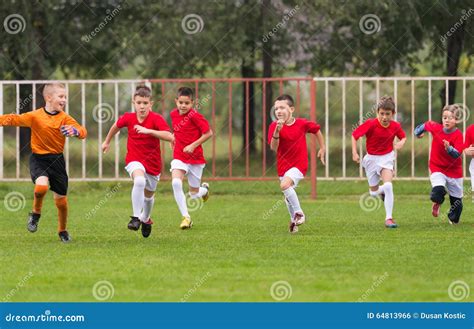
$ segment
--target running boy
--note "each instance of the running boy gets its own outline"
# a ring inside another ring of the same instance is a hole
[[[180,228],[185,229],[191,228],[193,223],[188,211],[185,195],[183,191],[183,183],[184,175],[188,177],[189,190],[191,199],[202,198],[203,201],[207,201],[209,194],[209,185],[206,183],[201,184],[202,173],[206,162],[203,153],[203,149],[201,145],[211,137],[213,133],[207,121],[204,116],[192,108],[194,103],[193,93],[192,89],[185,87],[180,87],[177,92],[177,96],[175,100],[176,106],[170,113],[175,140],[173,150],[173,159],[171,163],[172,185],[175,199],[182,217]]]
[[[118,119],[110,129],[106,138],[102,145],[103,152],[106,153],[109,149],[112,138],[118,133],[120,129],[126,127],[128,131],[126,163],[126,169],[133,181],[133,186],[131,194],[132,208],[133,214],[128,225],[128,229],[136,231],[141,227],[141,232],[143,237],[147,238],[151,233],[153,221],[150,217],[154,203],[154,195],[160,176],[162,164],[161,165],[160,139],[172,142],[173,138],[168,125],[162,116],[151,111],[153,103],[151,99],[151,89],[145,86],[137,86],[133,96],[133,104],[136,113],[126,113]]]
[[[406,141],[406,136],[399,122],[392,120],[395,113],[395,104],[392,97],[384,96],[378,101],[377,108],[377,118],[367,120],[353,131],[352,136],[352,158],[356,163],[360,163],[360,158],[357,148],[357,140],[363,136],[366,136],[366,148],[367,152],[362,161],[362,165],[365,170],[369,185],[369,194],[374,197],[380,196],[384,202],[386,214],[385,221],[385,227],[390,228],[396,228],[397,225],[393,218],[394,195],[392,182],[394,166],[395,154],[394,150],[400,150],[404,145]],[[396,136],[399,140],[396,144],[393,143]],[[380,179],[382,179],[383,185],[379,186]]]
[[[465,149],[464,151],[466,155],[471,157],[470,165],[469,168],[471,179],[471,194],[473,204],[474,202],[474,123],[467,128],[466,132],[465,141],[465,146],[464,144]]]
[[[462,159],[461,155],[464,147],[463,140],[463,136],[460,130],[456,128],[456,113],[459,108],[455,105],[448,105],[443,108],[442,117],[442,124],[432,121],[428,121],[417,126],[414,131],[415,136],[419,138],[423,137],[425,131],[430,132],[433,138],[432,142],[429,162],[430,178],[432,189],[430,197],[432,202],[432,214],[435,218],[439,216],[440,207],[444,200],[447,188],[449,194],[451,206],[448,215],[448,220],[450,224],[456,224],[459,222],[463,207],[462,201],[463,193],[463,180]]]
[[[325,163],[325,145],[323,136],[320,130],[320,125],[305,119],[293,117],[294,107],[294,100],[290,95],[284,94],[276,98],[274,106],[277,121],[270,124],[268,132],[268,141],[271,149],[277,153],[277,172],[280,179],[280,187],[284,195],[286,204],[290,215],[289,232],[294,233],[298,232],[298,226],[302,225],[305,221],[305,217],[295,190],[300,180],[304,179],[308,166],[308,159],[306,139],[306,134],[309,133],[315,134],[319,145],[319,150],[317,154],[324,166]]]
[[[33,206],[28,218],[27,229],[33,233],[37,231],[44,197],[49,187],[53,192],[54,199],[58,212],[58,234],[61,241],[67,243],[72,240],[67,230],[68,202],[67,198],[68,180],[63,153],[66,137],[76,137],[84,140],[87,134],[86,129],[78,124],[73,118],[64,112],[67,100],[66,90],[64,85],[60,83],[51,83],[44,86],[43,95],[45,102],[45,107],[21,114],[9,114],[0,116],[0,126],[15,126],[31,128],[31,143],[32,153],[30,157],[30,173],[32,180],[35,185]]]

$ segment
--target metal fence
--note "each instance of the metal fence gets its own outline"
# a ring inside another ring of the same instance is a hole
[[[326,180],[349,179],[364,179],[364,174],[361,165],[352,164],[350,144],[352,130],[361,122],[376,115],[373,106],[382,94],[392,94],[397,104],[397,118],[407,133],[409,139],[404,149],[400,152],[396,166],[398,179],[427,179],[427,159],[429,148],[429,138],[419,142],[410,136],[417,123],[430,119],[439,119],[436,115],[442,107],[438,94],[442,91],[448,93],[448,83],[453,80],[458,82],[456,101],[463,104],[466,109],[474,102],[474,93],[469,93],[474,77],[330,77],[325,78],[178,79],[122,80],[74,80],[58,81],[65,84],[69,100],[65,110],[89,130],[88,139],[80,141],[68,140],[65,149],[66,164],[72,180],[100,181],[128,179],[126,173],[122,170],[125,153],[125,140],[117,135],[114,140],[113,155],[104,155],[101,151],[101,144],[110,126],[122,114],[133,109],[130,98],[136,85],[144,83],[152,88],[155,100],[154,109],[168,120],[178,86],[186,85],[193,88],[199,109],[208,119],[215,134],[204,146],[208,163],[205,174],[208,178],[216,180],[261,180],[274,179],[276,175],[274,160],[267,147],[267,129],[272,117],[272,101],[278,94],[289,93],[295,97],[296,116],[319,121],[326,140],[327,163],[324,168],[316,166],[315,139],[310,137],[310,173],[314,195],[316,178]],[[27,158],[20,156],[20,128],[0,128],[0,181],[28,180]],[[36,109],[41,101],[38,91],[46,81],[0,81],[0,114],[24,112],[25,108]],[[163,178],[169,178],[169,166],[171,151],[166,145],[162,145],[162,155],[164,159]],[[463,131],[472,120],[468,111],[459,126]],[[365,150],[360,142],[360,153]]]

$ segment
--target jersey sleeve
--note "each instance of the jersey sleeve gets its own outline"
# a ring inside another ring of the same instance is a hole
[[[404,138],[406,138],[406,134],[403,129],[400,123],[399,126],[399,127],[396,133],[397,138],[400,140]]]
[[[464,149],[464,144],[463,137],[462,133],[458,130],[458,134],[456,134],[456,138],[453,141],[452,146],[460,153],[462,153]]]
[[[158,115],[155,120],[154,125],[155,125],[155,129],[162,131],[170,131],[170,128],[168,124],[162,116],[158,114]]]
[[[34,112],[33,111],[21,114],[12,114],[0,115],[0,126],[12,126],[27,127],[31,127],[33,120],[34,116]]]
[[[319,130],[320,132],[320,125],[315,122],[310,121],[306,121],[305,124],[305,130],[307,133],[311,133],[314,134],[318,133]]]
[[[208,121],[205,118],[202,114],[196,111],[194,114],[194,115],[189,116],[191,117],[191,121],[197,126],[201,133],[202,134],[209,132],[210,128]]]
[[[438,127],[441,126],[439,123],[432,121],[429,121],[425,122],[425,131],[427,131],[431,133],[435,132]]]
[[[269,127],[268,129],[268,133],[267,140],[268,144],[270,144],[272,139],[272,137],[276,128],[276,122],[272,122]]]
[[[72,116],[68,115],[66,115],[65,124],[70,125],[77,129],[80,135],[76,136],[80,139],[82,139],[86,138],[87,134],[87,130],[76,121]]]
[[[117,120],[116,125],[120,130],[122,128],[128,126],[128,116],[125,114],[124,114]]]
[[[363,136],[366,135],[372,126],[372,120],[367,120],[359,126],[353,131],[352,136],[357,140]]]

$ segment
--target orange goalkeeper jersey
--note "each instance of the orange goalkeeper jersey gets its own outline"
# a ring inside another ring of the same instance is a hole
[[[12,114],[0,115],[0,126],[14,126],[27,127],[31,128],[31,144],[32,152],[36,154],[59,154],[63,152],[66,137],[61,133],[60,127],[64,125],[70,125],[74,127],[78,130],[79,134],[78,138],[82,139],[86,137],[87,133],[86,129],[77,123],[77,121],[69,115],[62,111],[54,114],[51,114],[43,108],[38,108],[40,109],[21,114]]]

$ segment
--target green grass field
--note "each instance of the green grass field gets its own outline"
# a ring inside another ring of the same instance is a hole
[[[374,211],[364,211],[359,204],[360,196],[367,191],[366,182],[319,182],[317,200],[310,200],[308,180],[297,189],[308,220],[297,235],[287,233],[288,215],[276,182],[211,182],[211,198],[200,211],[191,212],[195,226],[186,232],[179,229],[180,217],[168,182],[160,182],[153,214],[155,223],[151,237],[145,240],[139,232],[129,231],[126,227],[131,209],[129,197],[132,182],[110,183],[70,183],[70,206],[69,231],[75,241],[67,245],[60,243],[56,233],[56,212],[50,192],[46,198],[38,232],[32,234],[26,231],[26,216],[32,203],[32,183],[0,184],[0,199],[5,199],[13,190],[26,196],[24,209],[9,212],[3,203],[0,218],[0,301],[97,301],[92,289],[99,281],[107,281],[109,286],[95,291],[96,296],[111,297],[106,301],[273,301],[283,294],[287,301],[454,301],[448,294],[448,286],[459,279],[473,288],[474,280],[473,238],[474,209],[467,181],[464,211],[461,225],[449,225],[444,215],[437,219],[430,215],[429,182],[395,182],[395,217],[400,227],[394,230],[385,229],[383,225],[384,214],[383,205]],[[277,281],[286,281],[285,286],[273,291],[273,299],[271,288]],[[444,214],[449,207],[447,201],[442,208]],[[474,301],[472,294],[462,301]]]

